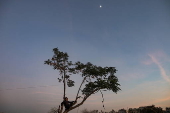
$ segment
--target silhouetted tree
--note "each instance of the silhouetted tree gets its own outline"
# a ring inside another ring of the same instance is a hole
[[[110,90],[116,93],[120,90],[122,90],[119,88],[120,84],[118,82],[118,78],[113,74],[115,74],[117,70],[116,71],[115,67],[104,67],[93,65],[93,64],[89,62],[85,64],[78,61],[79,62],[72,63],[72,61],[69,61],[68,58],[69,58],[68,54],[60,51],[59,50],[58,48],[54,48],[53,50],[54,54],[52,58],[44,62],[44,64],[46,64],[52,66],[54,70],[58,70],[59,72],[60,77],[58,79],[59,82],[63,82],[64,87],[63,89],[64,91],[63,98],[65,98],[66,86],[70,87],[74,86],[74,80],[71,80],[70,76],[71,76],[74,74],[80,74],[82,77],[82,83],[81,83],[75,98],[75,101],[81,97],[82,99],[83,100],[79,103],[75,104],[67,110],[66,110],[63,112],[62,107],[59,106],[58,111],[58,113],[63,113],[61,112],[66,113],[82,105],[91,95],[96,93],[99,91],[103,90],[105,91]],[[79,92],[81,91],[83,96],[79,96]],[[82,85],[85,84],[84,88],[82,90]],[[102,96],[103,98],[103,93]]]

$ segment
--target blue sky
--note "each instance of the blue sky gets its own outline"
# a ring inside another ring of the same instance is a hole
[[[121,85],[121,91],[116,94],[109,92],[104,92],[106,112],[112,109],[117,110],[123,108],[131,108],[153,104],[164,108],[170,106],[170,53],[169,49],[170,37],[170,2],[167,0],[144,0],[140,1],[132,0],[127,1],[121,0],[92,0],[94,1],[66,0],[61,1],[53,0],[47,1],[35,0],[37,1],[29,0],[15,1],[9,0],[1,0],[0,5],[0,89],[0,112],[11,113],[35,113],[47,113],[51,107],[58,106],[62,99],[63,90],[61,84],[57,82],[58,72],[53,70],[51,67],[43,64],[46,59],[53,57],[52,49],[58,47],[60,50],[68,53],[71,61],[80,61],[84,63],[89,62],[101,66],[114,66],[118,71],[116,74]],[[92,110],[94,109],[103,110],[102,105],[102,98],[100,93],[89,98],[84,105],[79,108],[79,112],[85,108]],[[76,85],[75,87],[67,89],[67,95],[70,100],[74,99],[81,79],[76,75],[71,78],[75,79]],[[77,109],[71,113],[77,112]],[[18,88],[26,88],[24,89],[16,89]]]

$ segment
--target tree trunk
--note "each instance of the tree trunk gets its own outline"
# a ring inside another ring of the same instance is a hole
[[[63,67],[64,71],[64,93],[63,98],[65,98],[66,85],[65,76],[66,76],[65,67],[65,60],[64,62],[64,67],[63,65],[64,69]]]

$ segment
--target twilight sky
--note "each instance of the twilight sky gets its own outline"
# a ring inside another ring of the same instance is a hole
[[[72,61],[90,62],[99,66],[110,66],[115,67],[118,71],[116,74],[121,85],[121,91],[116,94],[110,91],[104,92],[104,99],[105,111],[116,110],[123,108],[133,108],[143,106],[152,105],[159,106],[163,108],[170,106],[170,45],[170,0],[143,0],[139,1],[133,0],[78,0],[52,0],[48,1],[36,0],[1,0],[0,3],[0,112],[9,113],[47,113],[51,108],[59,105],[62,100],[63,90],[62,84],[57,82],[58,72],[48,65],[44,65],[44,61],[53,56],[52,49],[58,47],[60,50],[68,53]],[[97,95],[92,95],[85,103],[85,104],[70,113],[80,113],[82,109],[86,108],[90,110],[98,109],[99,110],[104,110],[102,106],[102,97],[100,93],[95,94]],[[76,81],[76,86],[72,88],[67,88],[67,96],[70,101],[74,99],[82,78],[77,75],[71,77]]]

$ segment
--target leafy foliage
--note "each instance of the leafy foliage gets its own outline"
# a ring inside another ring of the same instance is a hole
[[[114,74],[117,70],[116,71],[115,67],[105,67],[103,68],[99,66],[94,65],[88,62],[85,66],[82,72],[82,76],[84,76],[90,79],[86,81],[88,83],[85,86],[85,87],[82,91],[83,94],[88,95],[94,91],[99,91],[100,89],[104,89],[111,90],[116,93],[121,89],[118,86],[121,84],[118,84],[118,79]]]
[[[60,78],[58,78],[58,81],[61,82],[63,81],[63,83],[65,79],[67,82],[68,87],[70,87],[74,86],[74,81],[70,79],[70,75],[76,71],[70,67],[73,65],[72,62],[73,61],[68,61],[68,57],[69,57],[67,53],[62,52],[57,49],[59,48],[54,48],[53,50],[54,54],[52,58],[47,60],[48,61],[46,61],[43,63],[51,66],[52,66],[55,71],[56,69],[59,70],[60,76]]]

